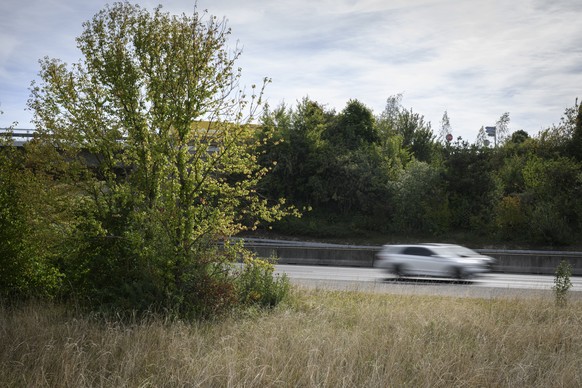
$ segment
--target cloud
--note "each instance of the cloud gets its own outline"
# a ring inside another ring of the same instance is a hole
[[[232,45],[239,41],[244,53],[238,64],[243,68],[243,84],[261,83],[264,76],[273,79],[266,92],[271,106],[283,101],[291,104],[305,96],[341,111],[349,99],[356,98],[380,113],[388,96],[404,92],[403,104],[424,116],[436,130],[446,109],[456,135],[472,141],[481,125],[491,125],[506,111],[511,112],[511,130],[526,129],[532,134],[558,121],[565,108],[572,106],[582,83],[582,5],[579,0],[517,0],[510,2],[483,0],[464,2],[452,0],[294,0],[262,1],[198,0],[198,9],[227,19],[232,31]],[[82,22],[91,18],[107,2],[95,0],[80,2],[72,0],[24,0],[17,5],[0,4],[0,103],[5,112],[14,113],[13,107],[26,101],[28,84],[38,71],[37,59],[47,55],[70,62],[78,59],[74,38],[80,34]],[[162,0],[164,11],[191,14],[195,5],[189,0]],[[151,10],[160,0],[143,0],[139,4]],[[0,122],[10,120],[7,113]]]

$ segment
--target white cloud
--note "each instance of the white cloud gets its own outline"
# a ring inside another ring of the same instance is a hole
[[[225,16],[233,32],[231,44],[239,40],[244,50],[240,62],[246,84],[259,83],[266,76],[274,79],[267,89],[267,96],[272,106],[284,100],[291,104],[305,96],[341,111],[350,98],[357,98],[380,114],[388,96],[404,92],[403,104],[424,115],[437,131],[443,112],[448,111],[455,135],[473,141],[480,126],[493,124],[502,113],[509,111],[512,119],[511,130],[526,129],[532,134],[558,121],[565,108],[572,106],[582,83],[582,6],[579,0],[516,0],[511,2],[496,0],[457,1],[453,0],[400,0],[387,2],[380,0],[278,0],[270,1],[198,0],[198,7],[220,17]],[[6,112],[0,119],[0,126],[12,120],[12,116],[23,117],[15,107],[24,104],[28,95],[27,87],[38,71],[37,59],[47,55],[70,62],[78,60],[74,39],[81,31],[81,23],[91,18],[106,2],[97,0],[78,2],[71,0],[25,0],[14,5],[0,5],[0,108]],[[165,11],[190,14],[195,4],[189,0],[161,0]],[[144,8],[154,8],[160,0],[140,1]]]

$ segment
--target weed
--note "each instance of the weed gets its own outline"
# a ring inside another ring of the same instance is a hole
[[[572,283],[570,279],[572,272],[572,267],[570,263],[566,260],[562,260],[559,264],[556,269],[553,290],[554,288],[556,299],[556,304],[559,306],[565,306],[567,303],[567,294],[568,290],[572,287]]]

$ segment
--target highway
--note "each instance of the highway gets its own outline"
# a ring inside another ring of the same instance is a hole
[[[553,297],[554,275],[533,275],[490,273],[467,281],[455,281],[451,279],[440,279],[416,278],[400,280],[378,269],[345,267],[293,265],[279,265],[275,266],[277,275],[285,273],[293,284],[303,287],[334,290],[366,291],[399,294],[412,294],[486,298],[499,297]],[[570,298],[582,299],[582,277],[570,277],[573,285],[569,292]]]

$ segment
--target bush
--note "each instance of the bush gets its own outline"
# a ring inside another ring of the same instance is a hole
[[[239,296],[241,304],[248,305],[255,305],[268,308],[276,306],[279,303],[288,295],[290,287],[288,278],[285,274],[281,275],[273,276],[274,270],[274,265],[269,261],[256,258],[249,253],[243,260],[243,266],[238,277]]]
[[[567,302],[567,294],[568,290],[572,287],[572,283],[570,279],[572,272],[572,267],[570,263],[566,260],[562,260],[556,269],[555,275],[554,286],[553,288],[555,292],[556,300],[556,304],[559,306],[565,306]]]
[[[0,298],[10,301],[32,297],[43,298],[52,298],[56,293],[62,281],[62,275],[54,264],[55,247],[60,241],[58,236],[61,232],[50,222],[51,218],[45,212],[46,208],[58,213],[58,195],[43,188],[41,182],[26,171],[23,153],[11,145],[10,141],[0,140]]]
[[[495,225],[498,232],[504,239],[511,240],[523,238],[524,232],[527,228],[527,219],[526,210],[523,205],[520,196],[516,195],[510,195],[502,198],[497,205],[495,212]]]
[[[532,242],[556,245],[565,245],[570,243],[573,239],[573,234],[571,229],[567,222],[566,218],[560,211],[556,204],[548,201],[544,201],[536,205],[531,213],[529,224],[530,238]]]

